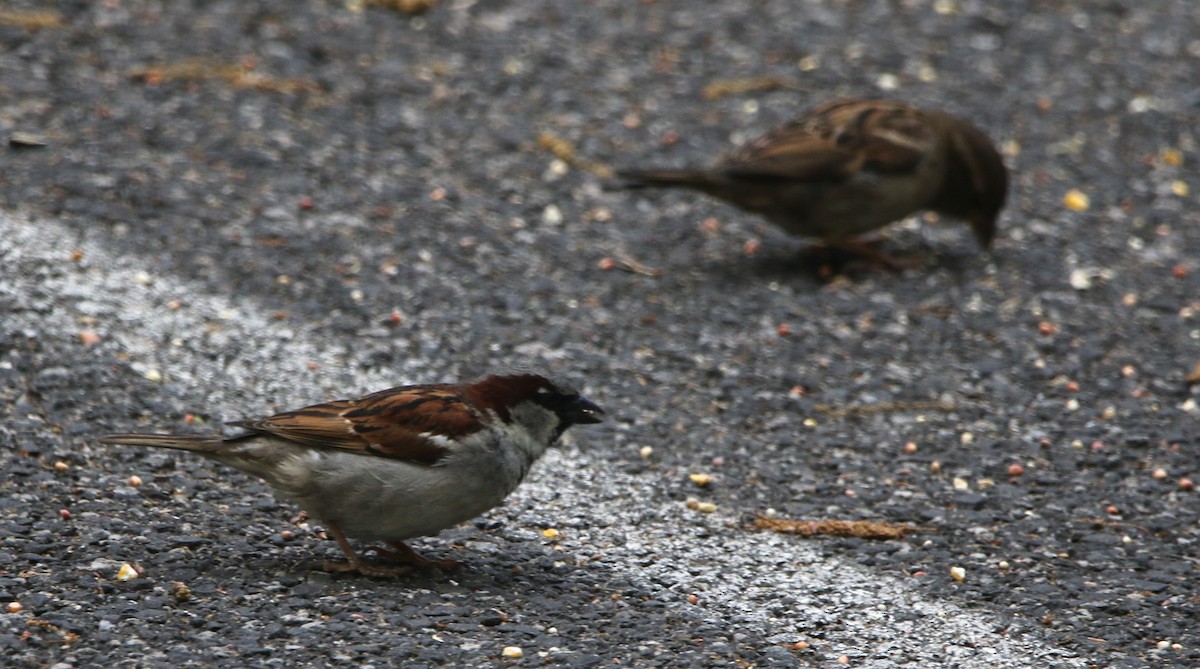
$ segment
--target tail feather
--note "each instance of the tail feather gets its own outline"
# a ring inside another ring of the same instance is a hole
[[[615,175],[622,180],[620,187],[627,189],[635,189],[657,187],[681,187],[702,189],[713,181],[711,173],[701,170],[679,169],[632,169],[630,170],[618,170]]]
[[[225,442],[223,439],[210,437],[127,433],[129,434],[109,434],[97,439],[101,443],[115,445],[126,445],[163,448],[211,454],[217,452]]]

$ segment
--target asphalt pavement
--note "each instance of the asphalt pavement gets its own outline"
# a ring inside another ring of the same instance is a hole
[[[422,16],[334,1],[166,4],[114,0],[96,3],[8,3],[0,18],[0,222],[0,652],[7,667],[234,666],[1093,667],[1200,666],[1199,387],[1185,381],[1200,361],[1200,147],[1200,6],[1187,0],[1084,2],[440,2]],[[116,430],[219,431],[223,422],[407,383],[455,381],[517,366],[539,366],[572,379],[611,414],[607,423],[574,429],[503,506],[473,522],[414,543],[425,554],[464,561],[462,572],[374,580],[319,571],[338,548],[259,481],[184,454],[97,445],[95,436]],[[884,249],[922,257],[921,267],[898,272],[814,267],[799,241],[740,211],[693,194],[607,191],[611,166],[698,164],[822,101],[842,95],[898,98],[967,116],[997,140],[1014,176],[994,249],[981,253],[964,225],[916,217],[890,227]],[[757,518],[874,522],[910,529],[900,538],[783,535],[753,528]]]

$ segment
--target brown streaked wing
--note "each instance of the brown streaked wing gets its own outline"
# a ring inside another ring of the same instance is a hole
[[[827,129],[814,124],[808,115],[788,123],[744,145],[724,160],[719,170],[731,178],[800,181],[839,181],[849,177],[854,171],[857,157],[829,140]]]
[[[867,168],[877,172],[895,174],[916,171],[922,160],[928,155],[936,140],[936,131],[924,116],[915,110],[903,107],[880,112],[873,122],[866,122],[858,149],[861,153]]]
[[[448,385],[398,387],[378,392],[356,400],[340,400],[281,413],[262,420],[239,423],[241,427],[271,434],[305,445],[357,451],[378,456],[433,464],[448,454],[446,444],[422,435],[433,434],[453,438],[473,433],[482,427],[472,407],[464,401],[457,387]]]

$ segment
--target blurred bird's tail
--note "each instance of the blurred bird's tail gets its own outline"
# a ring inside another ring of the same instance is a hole
[[[190,451],[206,454],[211,454],[219,450],[225,441],[218,437],[183,436],[152,434],[111,434],[98,438],[99,443],[163,448]]]
[[[707,172],[698,170],[680,169],[651,169],[635,170],[617,170],[616,177],[620,180],[615,186],[620,189],[634,189],[664,187],[677,187],[699,189],[703,189],[711,183],[713,177]]]

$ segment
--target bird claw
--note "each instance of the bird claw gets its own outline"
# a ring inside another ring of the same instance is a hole
[[[390,550],[377,547],[373,548],[377,555],[388,560],[405,563],[413,567],[426,570],[435,569],[445,571],[455,571],[462,568],[462,563],[453,559],[433,560],[422,555],[405,544],[401,543],[391,543],[395,550]]]
[[[338,562],[324,561],[323,570],[330,573],[358,573],[364,576],[376,578],[395,577],[408,575],[412,573],[414,569],[412,565],[397,565],[391,566],[373,565],[361,561],[355,562]]]

